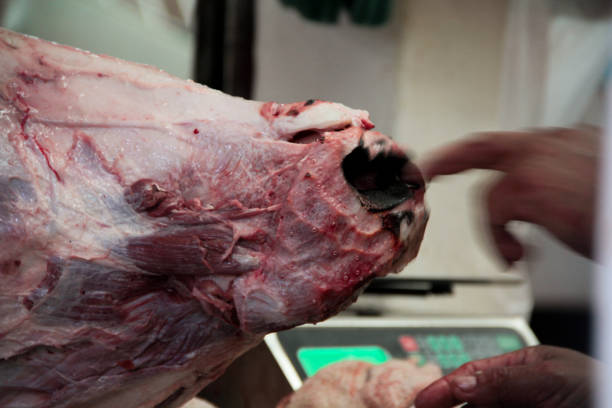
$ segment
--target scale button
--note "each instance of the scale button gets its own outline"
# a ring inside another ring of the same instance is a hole
[[[398,340],[402,348],[407,352],[414,352],[419,350],[419,346],[416,340],[412,336],[408,335],[401,335]]]
[[[520,339],[516,335],[512,334],[499,334],[497,337],[497,344],[504,352],[508,352],[517,350],[521,348],[522,346]]]
[[[411,354],[410,357],[411,360],[415,361],[418,366],[423,366],[427,361],[427,359],[423,354],[417,353],[413,354]]]
[[[447,360],[446,356],[441,354],[442,355],[437,355],[436,358],[437,361],[439,366],[443,369],[447,369]]]
[[[453,369],[457,368],[470,360],[469,356],[464,352],[463,352],[459,354],[455,354],[451,356],[452,366]]]
[[[433,335],[429,335],[428,337],[427,335],[427,342],[429,346],[432,350],[436,352],[439,350],[440,346],[440,341],[438,337],[438,336]]]
[[[471,361],[470,355],[465,352],[462,352],[458,357],[458,363],[457,361],[458,366],[460,366],[470,361]]]
[[[443,370],[452,369],[456,368],[457,364],[453,355],[442,354],[438,356],[438,361],[440,365],[440,366]]]
[[[448,339],[448,346],[449,350],[456,351],[463,351],[463,345],[460,339],[457,335],[450,335]]]

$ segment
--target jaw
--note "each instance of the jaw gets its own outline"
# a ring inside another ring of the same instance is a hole
[[[368,239],[363,239],[350,250],[339,248],[329,248],[314,255],[309,259],[302,259],[302,263],[294,264],[276,259],[268,260],[273,263],[277,262],[281,270],[270,271],[269,274],[253,274],[241,277],[234,282],[234,303],[241,329],[250,333],[265,333],[287,329],[306,323],[315,323],[326,319],[340,312],[353,303],[372,279],[401,271],[404,266],[417,256],[429,215],[423,203],[406,202],[392,212],[377,216],[381,224],[390,223]],[[337,257],[324,261],[317,259],[335,253]]]

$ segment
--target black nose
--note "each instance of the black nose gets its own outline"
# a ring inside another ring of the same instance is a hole
[[[405,155],[398,155],[382,153],[377,154],[374,158],[370,159],[367,148],[358,146],[342,160],[342,167],[345,179],[357,192],[363,205],[373,212],[380,212],[390,210],[407,200],[412,199],[416,190],[424,187],[424,182],[419,170],[409,160]]]

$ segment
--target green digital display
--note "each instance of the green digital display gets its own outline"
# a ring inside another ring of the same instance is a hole
[[[349,347],[310,347],[298,349],[297,354],[298,359],[307,376],[311,376],[325,366],[338,362],[346,360],[356,360],[379,364],[389,361],[391,357],[385,349],[377,346],[353,346]]]
[[[498,334],[497,337],[497,343],[503,352],[509,352],[517,350],[523,347],[521,340],[517,336],[513,334]]]

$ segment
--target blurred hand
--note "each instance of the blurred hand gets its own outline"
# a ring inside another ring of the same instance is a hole
[[[571,350],[547,346],[536,346],[495,357],[465,364],[454,372],[433,383],[419,393],[415,401],[415,408],[450,408],[467,401],[469,408],[575,408],[591,406],[590,378],[596,362],[591,358]]]
[[[598,128],[585,128],[571,129],[548,129],[526,132],[495,132],[478,134],[464,141],[445,147],[434,153],[420,165],[427,179],[431,180],[437,176],[453,174],[472,169],[490,169],[502,172],[501,177],[490,187],[487,200],[489,222],[494,242],[501,255],[509,264],[523,257],[523,246],[506,230],[506,225],[513,220],[530,222],[542,226],[564,243],[579,253],[590,257],[592,252],[594,215],[597,185],[599,144],[600,140]]]

